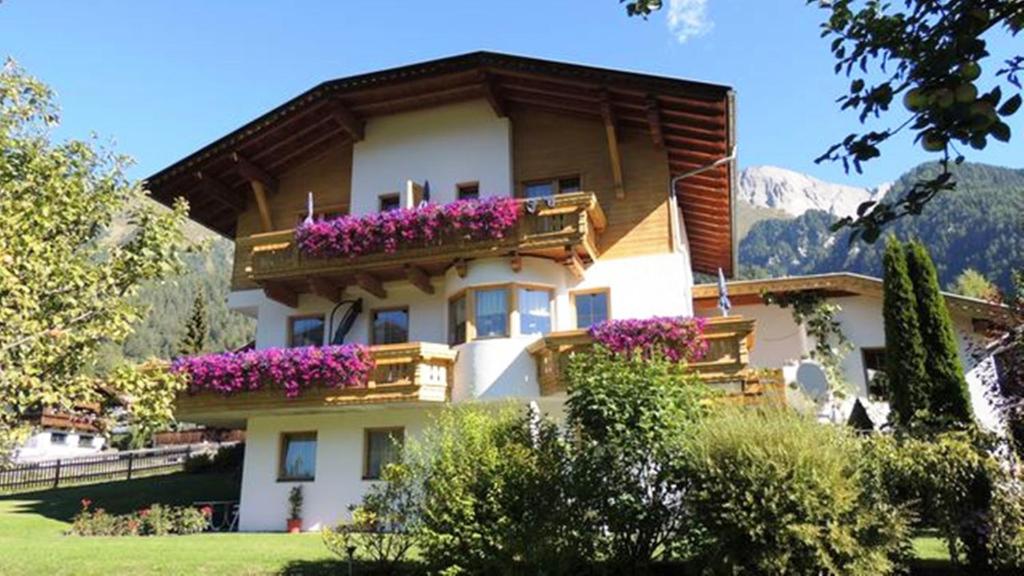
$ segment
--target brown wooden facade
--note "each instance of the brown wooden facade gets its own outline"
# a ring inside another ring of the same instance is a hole
[[[150,177],[146,183],[154,198],[169,205],[179,195],[189,200],[192,218],[239,242],[234,288],[252,287],[253,278],[240,273],[252,256],[247,250],[263,233],[290,231],[305,213],[307,191],[314,192],[316,211],[330,215],[347,213],[350,205],[353,145],[363,138],[366,123],[379,116],[470,100],[487,100],[496,115],[510,119],[516,196],[523,181],[578,174],[582,189],[593,193],[608,219],[595,250],[598,256],[612,258],[664,252],[672,249],[668,184],[672,176],[703,167],[729,155],[733,145],[733,92],[722,86],[483,52],[479,52],[327,82],[318,86]],[[694,270],[712,273],[721,268],[730,276],[734,266],[732,203],[733,164],[727,163],[682,181],[675,190],[685,216]]]

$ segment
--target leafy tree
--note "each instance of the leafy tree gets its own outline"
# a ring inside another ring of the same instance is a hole
[[[709,391],[697,376],[665,361],[618,357],[598,347],[592,354],[575,354],[568,369],[567,425],[576,433],[572,481],[573,493],[586,514],[607,536],[601,544],[602,555],[608,559],[617,573],[642,573],[647,564],[673,553],[672,544],[678,542],[686,531],[688,515],[681,498],[685,490],[685,479],[678,473],[679,459],[687,431],[704,415]]]
[[[908,269],[914,288],[919,326],[926,356],[925,368],[928,375],[929,409],[931,416],[948,423],[969,424],[973,419],[969,392],[959,354],[959,349],[953,325],[943,296],[939,287],[936,271],[926,247],[917,240],[906,244]]]
[[[179,355],[191,355],[203,352],[206,348],[206,343],[208,331],[208,324],[205,300],[205,292],[200,289],[197,293],[193,304],[192,313],[186,326],[186,332],[182,340],[179,345]]]
[[[973,268],[967,268],[958,275],[951,288],[952,292],[969,297],[992,302],[998,302],[1002,299],[998,288],[982,274]]]
[[[898,240],[890,237],[886,245],[883,264],[884,269],[883,306],[884,327],[886,346],[886,374],[890,385],[891,403],[896,423],[906,426],[911,425],[928,406],[928,375],[925,365],[927,357],[921,337],[914,286],[910,278],[906,255],[902,245]]]
[[[0,317],[0,437],[8,441],[26,431],[23,424],[26,413],[43,405],[71,411],[78,405],[98,401],[100,384],[88,375],[101,343],[124,340],[143,311],[132,301],[140,284],[165,278],[177,270],[183,238],[179,229],[188,209],[183,201],[172,210],[158,210],[141,202],[142,190],[123,175],[127,160],[87,141],[51,142],[50,131],[59,120],[50,89],[9,61],[0,72]],[[178,383],[173,379],[146,376],[151,372],[127,368],[102,386],[138,410],[132,416],[142,421],[164,417]],[[127,208],[133,234],[112,242],[104,232]]]

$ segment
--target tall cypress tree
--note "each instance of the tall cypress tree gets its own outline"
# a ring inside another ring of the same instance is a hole
[[[208,330],[208,323],[205,302],[205,294],[201,287],[197,292],[192,309],[192,313],[186,325],[186,333],[179,345],[179,355],[188,355],[197,354],[203,351],[206,347],[206,341]]]
[[[968,424],[973,418],[968,387],[960,357],[955,333],[950,316],[940,289],[934,264],[925,246],[917,240],[906,245],[906,252],[908,268],[914,287],[919,327],[926,355],[925,367],[929,378],[928,392],[931,415],[937,419]]]
[[[883,261],[883,310],[886,345],[886,375],[890,384],[890,403],[897,423],[903,425],[912,424],[916,411],[928,409],[928,375],[925,368],[926,356],[919,327],[916,298],[909,274],[906,256],[902,244],[891,236],[887,241]]]

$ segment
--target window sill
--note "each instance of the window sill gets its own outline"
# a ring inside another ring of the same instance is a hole
[[[282,478],[278,477],[276,481],[278,483],[310,483],[315,481],[315,477],[303,478]]]

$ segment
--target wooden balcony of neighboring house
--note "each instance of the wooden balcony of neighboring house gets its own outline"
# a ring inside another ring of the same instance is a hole
[[[226,395],[213,392],[181,393],[176,400],[176,418],[181,421],[196,422],[212,425],[230,425],[244,422],[245,418],[255,415],[319,412],[351,406],[402,403],[430,404],[449,401],[456,352],[447,345],[423,342],[370,346],[376,366],[365,387],[340,389],[322,386],[304,390],[296,398],[287,398],[281,388],[270,383],[262,389]]]
[[[723,392],[730,401],[747,404],[784,403],[784,383],[781,370],[758,370],[749,366],[749,352],[754,345],[754,320],[734,316],[709,318],[703,336],[709,344],[707,351],[701,359],[687,365],[714,389]],[[566,388],[565,374],[567,365],[572,353],[585,350],[593,346],[594,341],[586,329],[551,333],[531,344],[529,351],[535,358],[542,395],[550,395],[564,392]]]
[[[303,255],[297,246],[294,229],[259,234],[237,239],[233,283],[234,289],[263,288],[269,297],[294,307],[296,294],[314,293],[332,300],[338,299],[341,290],[348,286],[356,286],[380,298],[387,297],[383,282],[406,279],[426,293],[434,292],[428,278],[444,274],[453,265],[460,274],[464,274],[466,262],[475,258],[492,257],[508,257],[512,268],[517,270],[523,256],[538,256],[561,261],[575,276],[581,276],[585,268],[599,257],[599,236],[606,226],[606,218],[595,194],[590,192],[572,192],[539,199],[519,200],[520,216],[511,233],[498,240],[474,241],[452,239],[436,245],[399,247],[395,252],[381,252],[354,257],[324,258]]]

